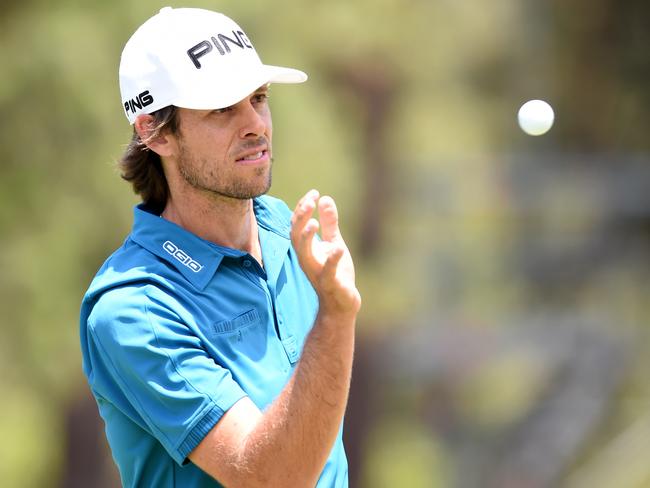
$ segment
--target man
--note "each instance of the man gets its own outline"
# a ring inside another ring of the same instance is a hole
[[[352,260],[339,231],[336,207],[332,199],[309,190],[292,212],[279,200],[265,196],[271,181],[272,130],[268,99],[268,84],[303,82],[307,75],[297,70],[263,65],[245,32],[227,16],[203,10],[166,8],[143,24],[126,43],[119,68],[123,108],[134,129],[134,137],[121,162],[124,176],[144,200],[135,210],[133,232],[98,272],[83,300],[81,315],[81,340],[84,370],[106,426],[106,434],[125,487],[347,487],[347,465],[341,439],[341,426],[349,389],[356,317],[360,304]],[[317,208],[320,222],[311,217]]]

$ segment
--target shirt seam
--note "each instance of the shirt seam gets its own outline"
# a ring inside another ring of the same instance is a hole
[[[259,220],[258,221],[258,225],[263,228],[287,240],[290,240],[289,229],[291,229],[284,224],[282,229],[278,229]]]

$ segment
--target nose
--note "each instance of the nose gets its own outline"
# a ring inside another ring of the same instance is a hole
[[[265,117],[255,109],[254,105],[250,101],[246,100],[242,103],[243,105],[241,113],[242,121],[240,132],[240,138],[254,137],[258,137],[266,133],[267,126],[267,122]]]

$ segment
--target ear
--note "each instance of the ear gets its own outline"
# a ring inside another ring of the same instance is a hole
[[[152,115],[146,114],[141,114],[136,117],[134,124],[134,127],[140,138],[147,147],[158,154],[160,156],[170,156],[173,152],[173,147],[170,134],[160,133],[156,136],[152,137],[155,132],[156,124]]]

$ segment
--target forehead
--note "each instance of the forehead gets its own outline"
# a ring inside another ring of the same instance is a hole
[[[186,121],[190,121],[195,119],[199,119],[205,116],[214,110],[219,110],[217,109],[192,109],[188,108],[178,107],[178,112],[179,122],[182,120]],[[267,93],[270,89],[270,84],[268,83],[259,87],[253,92],[248,95],[238,102],[229,107],[234,107],[239,104],[247,101],[251,99],[255,95]],[[227,106],[222,108],[228,108]]]

